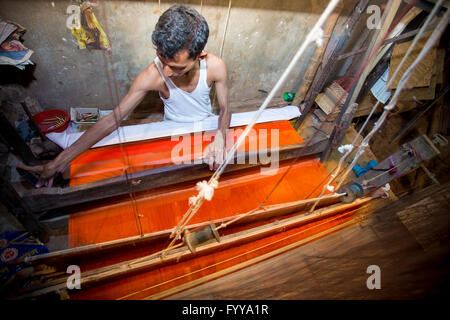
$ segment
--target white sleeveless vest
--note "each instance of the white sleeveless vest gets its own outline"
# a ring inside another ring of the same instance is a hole
[[[207,84],[207,80],[206,59],[200,60],[200,74],[197,87],[190,93],[178,88],[170,78],[166,78],[163,73],[163,65],[157,56],[154,61],[157,68],[161,76],[168,88],[170,96],[167,100],[160,95],[160,97],[164,104],[164,119],[179,122],[193,122],[202,120],[210,116],[213,116],[209,92],[210,94],[210,88]]]

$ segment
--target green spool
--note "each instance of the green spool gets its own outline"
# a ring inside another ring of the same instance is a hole
[[[295,92],[284,92],[283,99],[284,97],[284,101],[288,102],[292,102],[293,101],[295,96]]]

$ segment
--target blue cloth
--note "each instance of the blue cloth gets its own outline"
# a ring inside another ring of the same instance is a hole
[[[356,165],[352,168],[356,176],[359,177],[378,165],[378,162],[374,160],[370,160],[367,165],[363,168],[361,166],[357,165]]]
[[[32,53],[33,52],[29,49],[25,50],[19,51],[7,51],[1,50],[0,53],[0,64],[9,64],[13,65],[20,64],[24,62],[29,59]]]

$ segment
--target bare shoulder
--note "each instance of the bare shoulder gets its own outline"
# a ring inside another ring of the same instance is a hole
[[[164,87],[164,82],[159,73],[154,62],[153,62],[148,66],[138,75],[133,84],[133,85],[142,90],[151,91],[161,91]]]
[[[222,70],[226,69],[226,64],[224,60],[217,56],[209,52],[207,53],[206,60],[208,69],[215,70]]]
[[[208,52],[207,56],[206,57],[206,61],[208,72],[213,78],[212,80],[215,81],[221,78],[226,77],[226,64],[224,60],[217,56],[213,54]]]

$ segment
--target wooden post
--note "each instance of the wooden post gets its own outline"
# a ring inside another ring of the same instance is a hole
[[[382,44],[385,45],[385,44],[394,43],[394,44],[401,41],[404,42],[408,41],[413,39],[415,35],[419,32],[420,28],[413,30],[398,36],[397,36],[384,40]],[[366,52],[369,48],[366,46],[359,49],[342,54],[336,59],[338,60],[342,60],[354,55],[360,54]],[[437,23],[434,23],[430,25],[424,30],[428,31],[433,30],[437,25]]]
[[[414,117],[404,126],[389,140],[389,144],[395,142],[409,132],[414,126],[419,118],[423,116],[428,110],[445,95],[449,89],[449,85],[447,85],[444,89],[440,91],[436,98],[432,101],[431,101],[422,107],[420,109]]]
[[[341,142],[345,135],[352,122],[355,113],[359,105],[355,103],[348,108],[343,108],[345,111],[343,115],[338,121],[334,128],[329,140],[327,147],[321,155],[321,162],[325,162],[331,152],[332,148],[337,146]]]

